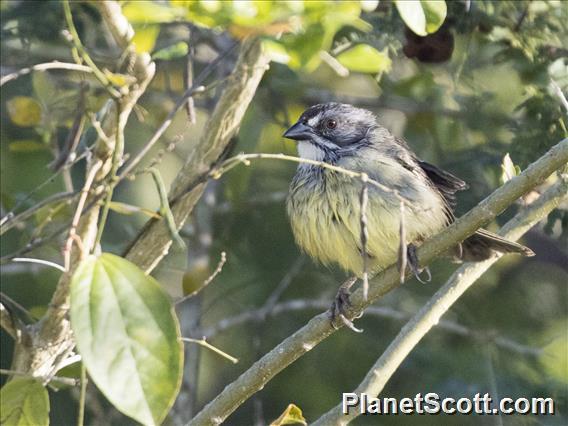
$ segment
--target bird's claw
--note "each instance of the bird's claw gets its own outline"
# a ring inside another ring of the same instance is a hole
[[[353,331],[361,334],[363,330],[356,327],[352,321],[347,318],[346,313],[346,309],[351,305],[350,298],[350,294],[349,287],[353,284],[347,286],[343,285],[339,288],[335,298],[330,308],[330,318],[332,327],[337,330],[339,328],[336,324],[336,320],[338,319],[347,327]],[[362,316],[362,312],[361,314],[354,318],[359,318]]]
[[[341,286],[338,290],[330,309],[330,317],[333,324],[337,318],[341,316],[345,316],[347,307],[351,306],[350,298],[350,294],[351,294],[349,289]]]
[[[411,271],[415,277],[418,281],[424,284],[430,282],[432,277],[430,271],[428,267],[420,268],[418,258],[416,252],[416,248],[413,244],[409,244],[407,248],[407,258],[409,267]],[[421,276],[422,272],[426,272],[426,278],[422,280]]]

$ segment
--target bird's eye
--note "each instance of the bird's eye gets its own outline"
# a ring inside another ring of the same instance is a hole
[[[328,129],[335,129],[337,127],[337,123],[336,120],[330,119],[328,120],[327,120],[325,124]]]

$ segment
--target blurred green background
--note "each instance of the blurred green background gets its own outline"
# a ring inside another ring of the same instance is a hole
[[[405,138],[420,157],[458,175],[470,184],[470,190],[459,195],[458,215],[467,211],[501,184],[506,153],[521,170],[566,136],[566,115],[552,81],[566,93],[568,85],[568,3],[555,1],[449,1],[441,29],[421,38],[407,28],[393,1],[344,2],[123,2],[123,9],[136,31],[136,49],[154,53],[158,72],[126,128],[126,150],[135,154],[161,123],[183,91],[189,53],[196,74],[237,39],[247,36],[261,36],[275,61],[265,75],[230,152],[295,153],[295,146],[280,136],[308,105],[335,100],[371,109],[392,132]],[[166,424],[177,424],[204,405],[260,357],[322,309],[280,310],[290,300],[330,302],[345,274],[319,266],[304,258],[294,243],[285,213],[284,198],[296,165],[287,162],[264,160],[237,167],[211,184],[181,234],[188,243],[187,253],[175,246],[154,274],[175,299],[210,275],[224,250],[228,259],[222,271],[198,298],[178,308],[184,336],[210,334],[210,341],[240,360],[235,366],[210,351],[188,346],[183,391]],[[538,255],[531,259],[508,256],[486,274],[444,317],[474,330],[473,336],[461,336],[441,328],[433,329],[402,364],[381,396],[401,397],[430,392],[455,398],[488,392],[494,397],[554,397],[558,414],[549,417],[419,416],[360,417],[354,424],[417,425],[537,424],[560,425],[568,423],[568,216],[564,204],[523,239]],[[84,173],[83,161],[55,176],[48,166],[58,154],[77,113],[80,87],[87,84],[87,110],[96,114],[105,103],[105,92],[91,79],[79,73],[58,70],[31,73],[1,86],[1,213],[20,212],[53,194],[81,186]],[[270,423],[293,401],[311,422],[340,401],[342,393],[353,389],[404,324],[400,319],[367,315],[356,323],[366,331],[360,335],[342,329],[285,370],[227,420],[227,424],[244,425]],[[72,206],[59,202],[42,209],[1,237],[2,291],[38,319],[45,310],[60,272],[9,260],[31,242],[33,249],[21,255],[61,262],[61,229],[72,215]],[[61,5],[58,1],[3,1],[1,5],[2,76],[33,64],[56,60],[72,62],[71,50],[62,33],[65,27]],[[215,84],[195,99],[196,123],[191,125],[182,109],[150,157],[162,157],[157,167],[169,185],[199,137],[236,57],[232,50],[207,81]],[[112,45],[95,9],[87,3],[73,3],[74,18],[84,43],[97,63],[115,73],[120,69],[120,53]],[[409,316],[418,310],[457,267],[442,258],[432,266],[433,282],[426,286],[412,280],[377,303]],[[149,217],[140,211],[128,216],[112,211],[103,241],[104,250],[121,254]],[[155,211],[159,199],[150,175],[140,174],[132,181],[120,184],[114,200]],[[129,424],[130,420],[118,413],[90,385],[87,406],[87,424]],[[52,424],[74,424],[78,391],[66,389],[50,392]],[[277,288],[283,291],[270,312],[216,331],[222,320],[261,309]],[[9,369],[13,345],[8,335],[2,331],[0,367]],[[82,153],[95,139],[95,130],[88,124],[77,152]],[[495,335],[517,342],[522,349],[507,349],[494,343]],[[488,228],[494,230],[519,208],[514,205]]]

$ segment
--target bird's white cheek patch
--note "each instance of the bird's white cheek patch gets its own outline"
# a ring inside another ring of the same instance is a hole
[[[297,145],[298,153],[301,158],[307,159],[315,161],[322,161],[324,157],[324,152],[313,144],[305,141],[299,141]]]

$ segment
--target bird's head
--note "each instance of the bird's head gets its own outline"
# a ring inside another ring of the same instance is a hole
[[[283,137],[298,141],[298,150],[301,157],[316,160],[324,160],[326,152],[333,152],[337,153],[355,146],[366,138],[370,130],[378,126],[375,115],[369,111],[346,104],[334,103],[326,103],[312,106],[303,113],[297,122],[284,133]]]

